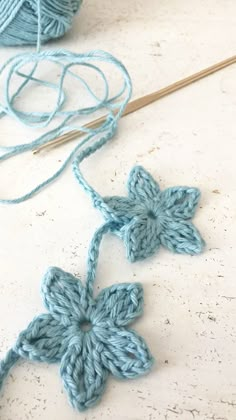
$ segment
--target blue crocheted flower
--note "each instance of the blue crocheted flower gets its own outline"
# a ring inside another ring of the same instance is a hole
[[[27,359],[50,363],[61,362],[60,373],[72,406],[81,411],[93,406],[100,398],[104,390],[108,373],[112,373],[116,378],[135,378],[148,372],[152,366],[153,360],[148,348],[143,339],[130,329],[124,328],[142,314],[143,304],[143,289],[139,283],[126,283],[114,285],[101,291],[96,299],[92,298],[79,280],[58,268],[51,268],[45,276],[42,287],[42,292],[45,305],[49,312],[38,316],[31,323],[26,330],[21,333],[13,350],[16,355]]]
[[[123,239],[126,247],[127,257],[132,262],[143,259],[155,253],[161,245],[177,253],[198,254],[203,250],[204,242],[199,233],[189,219],[193,217],[200,198],[200,192],[197,188],[183,187],[173,187],[161,192],[158,184],[146,170],[139,166],[135,166],[131,172],[128,181],[128,197],[108,197],[104,198],[106,205],[105,209],[101,208],[107,220],[115,220],[117,223],[116,233]]]

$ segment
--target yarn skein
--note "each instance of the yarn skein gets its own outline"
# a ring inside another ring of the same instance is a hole
[[[0,46],[11,46],[32,45],[36,45],[38,38],[38,26],[39,22],[38,9],[38,0],[0,0]],[[52,39],[61,37],[71,28],[73,18],[79,9],[82,2],[82,0],[41,0],[41,29],[40,40],[42,44]]]

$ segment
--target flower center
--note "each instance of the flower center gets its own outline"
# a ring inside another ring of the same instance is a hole
[[[148,210],[147,216],[150,218],[155,220],[157,217],[156,216],[152,210]]]
[[[87,332],[91,330],[92,328],[92,323],[88,321],[84,321],[80,324],[80,328],[83,332]]]

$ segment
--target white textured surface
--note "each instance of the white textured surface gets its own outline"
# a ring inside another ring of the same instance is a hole
[[[236,130],[235,126],[236,96],[235,67],[231,67],[122,120],[119,133],[114,141],[83,164],[84,174],[102,194],[124,194],[126,178],[132,166],[138,162],[151,171],[163,187],[181,184],[201,187],[202,201],[195,220],[207,243],[206,253],[198,257],[177,256],[163,250],[156,256],[143,262],[132,265],[125,260],[123,244],[116,238],[105,238],[101,254],[97,283],[100,288],[116,282],[139,280],[145,287],[145,315],[134,326],[145,338],[158,362],[150,375],[135,381],[120,382],[110,378],[106,392],[100,405],[84,414],[78,414],[71,409],[63,392],[56,366],[22,363],[15,368],[5,386],[0,401],[0,420],[7,420],[95,420],[99,419],[160,420],[236,420],[236,263],[235,256],[236,234],[236,198],[235,175]],[[77,51],[102,48],[115,54],[124,62],[132,76],[135,96],[151,92],[213,63],[235,54],[236,24],[236,0],[160,0],[116,0],[86,0],[71,34],[57,44]],[[92,234],[102,219],[68,171],[58,182],[33,199],[19,206],[0,207],[0,259],[1,263],[0,286],[0,351],[2,356],[31,318],[43,310],[39,292],[41,276],[49,265],[57,265],[74,273],[84,275],[87,248]],[[51,154],[33,158],[30,154],[0,167],[1,197],[8,197],[26,191],[32,181],[57,162],[64,154],[65,150],[61,149]],[[1,122],[1,143],[8,144],[31,138],[36,134],[6,119]],[[15,50],[1,50],[1,62]]]

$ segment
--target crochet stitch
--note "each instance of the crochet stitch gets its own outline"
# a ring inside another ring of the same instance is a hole
[[[196,227],[191,223],[190,219],[194,216],[200,197],[200,189],[182,186],[172,187],[160,192],[159,185],[147,171],[142,166],[135,166],[130,173],[128,181],[128,197],[123,197],[115,196],[102,198],[85,180],[78,166],[79,164],[89,153],[86,152],[77,159],[73,167],[74,174],[87,193],[91,196],[95,207],[101,211],[106,220],[114,223],[113,232],[123,239],[125,245],[127,258],[132,262],[144,259],[152,255],[159,250],[161,244],[173,252],[192,255],[199,254],[203,250],[205,243]]]
[[[0,106],[0,118],[7,114],[30,126],[47,127],[55,116],[63,118],[58,126],[32,142],[14,146],[3,147],[0,162],[44,144],[49,143],[56,137],[74,129],[84,131],[84,138],[74,148],[56,172],[29,192],[15,199],[0,199],[0,203],[11,204],[24,201],[58,178],[72,159],[74,174],[87,193],[89,193],[95,206],[103,213],[107,222],[96,231],[89,248],[87,277],[84,287],[80,280],[58,268],[50,268],[44,277],[42,287],[43,300],[48,312],[37,316],[19,336],[15,344],[0,363],[0,389],[11,368],[20,358],[49,363],[60,363],[60,374],[70,402],[74,408],[82,411],[96,404],[103,394],[109,373],[120,379],[136,378],[148,372],[152,367],[153,359],[145,341],[128,326],[143,312],[143,289],[139,283],[121,283],[104,289],[94,298],[94,285],[101,241],[106,232],[116,233],[124,240],[129,261],[135,261],[148,257],[158,250],[161,244],[175,252],[193,254],[200,253],[204,243],[199,233],[189,220],[193,217],[200,195],[199,189],[185,187],[173,187],[161,193],[157,183],[142,167],[136,166],[130,174],[128,185],[128,198],[112,197],[102,198],[86,181],[82,175],[79,166],[82,161],[109,141],[115,133],[118,121],[127,106],[132,90],[130,77],[123,64],[109,54],[101,51],[95,51],[85,54],[76,54],[64,50],[40,52],[40,42],[45,40],[41,31],[44,20],[41,1],[37,0],[38,10],[38,32],[34,34],[37,41],[37,53],[24,53],[10,59],[0,67],[0,75],[10,66],[9,74],[6,79],[5,100]],[[53,112],[23,112],[15,108],[15,100],[31,81],[55,89],[58,95]],[[89,107],[66,111],[63,107],[66,97],[63,84],[67,73],[71,75],[84,87],[93,103]],[[61,71],[59,83],[55,84],[35,78],[35,72],[38,66],[44,59],[60,66]],[[111,96],[107,78],[95,62],[103,62],[114,65],[123,78],[123,85],[119,92]],[[96,72],[103,84],[103,92],[101,98],[97,96],[82,77],[73,72],[73,66],[80,66],[89,68]],[[108,113],[106,120],[98,127],[93,129],[75,124],[74,119],[81,115],[89,115],[105,107]],[[22,78],[19,88],[15,93],[10,90],[10,82],[14,74]],[[81,0],[71,0],[70,5],[74,14]],[[29,74],[21,70],[28,64],[34,64]],[[54,35],[59,36],[64,26],[59,27]]]
[[[194,214],[200,198],[200,192],[197,188],[183,187],[173,187],[161,192],[158,184],[148,172],[140,166],[135,166],[131,172],[128,181],[128,197],[107,197],[104,200],[111,210],[112,215],[115,215],[120,221],[119,228],[116,233],[123,239],[126,247],[127,258],[132,262],[143,259],[152,255],[159,250],[160,244],[172,251],[178,253],[194,255],[199,253],[203,250],[204,242],[198,231],[190,221]],[[106,211],[104,216],[109,220],[110,216]]]
[[[122,283],[103,289],[95,299],[93,295],[93,284],[99,251],[99,247],[102,237],[108,230],[112,229],[112,225],[106,224],[95,233],[89,253],[88,264],[89,268],[86,285],[84,288],[80,280],[58,268],[50,268],[43,279],[42,292],[44,303],[49,312],[38,316],[30,323],[27,329],[20,334],[15,345],[8,353],[5,359],[0,362],[0,388],[11,367],[21,358],[50,363],[60,363],[60,374],[71,405],[80,411],[84,410],[94,405],[101,397],[104,391],[107,379],[109,373],[120,379],[135,378],[148,372],[153,364],[153,359],[144,340],[132,330],[126,327],[143,313],[143,290],[140,283]]]
[[[145,341],[132,330],[125,327],[143,313],[143,290],[139,283],[123,283],[106,288],[95,299],[93,295],[93,287],[95,279],[101,241],[106,232],[114,232],[123,238],[127,251],[127,257],[132,261],[148,257],[158,250],[161,244],[176,252],[194,254],[200,252],[203,247],[203,241],[199,233],[189,220],[194,215],[200,196],[199,189],[186,187],[173,187],[161,192],[157,183],[147,171],[139,166],[134,167],[129,177],[127,198],[119,197],[108,197],[103,199],[85,180],[79,168],[79,163],[94,151],[94,146],[89,146],[74,160],[73,169],[76,177],[91,197],[95,206],[101,210],[107,222],[96,231],[91,243],[88,255],[88,269],[85,287],[83,287],[81,281],[58,268],[51,268],[44,277],[42,289],[44,303],[49,312],[36,317],[20,335],[15,345],[7,354],[4,360],[0,362],[0,389],[11,368],[20,357],[41,362],[53,363],[60,362],[60,372],[64,386],[73,407],[82,411],[94,405],[102,397],[109,372],[119,378],[135,378],[148,372],[153,364],[153,359]],[[101,146],[105,140],[101,139],[95,147]]]

